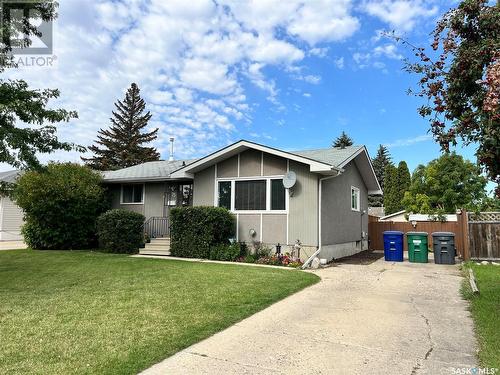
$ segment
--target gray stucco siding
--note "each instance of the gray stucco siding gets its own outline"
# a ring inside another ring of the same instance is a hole
[[[297,176],[297,181],[292,190],[292,195],[289,199],[289,231],[288,242],[292,244],[298,239],[304,246],[318,246],[318,194],[319,192],[318,187],[319,175],[310,172],[307,165],[292,161],[289,161],[289,167],[290,171],[294,171]]]
[[[262,214],[262,239],[264,243],[271,244],[286,244],[287,242],[286,234],[287,226],[287,214]]]
[[[162,183],[145,183],[144,208],[144,215],[147,219],[151,217],[164,217],[164,199],[166,187],[166,183],[162,182]]]
[[[220,178],[225,178],[238,177],[238,156],[236,155],[217,164],[217,177]]]
[[[240,163],[239,172],[239,177],[245,177],[262,176],[262,152],[254,150],[247,150],[240,153],[239,156]]]
[[[368,232],[368,215],[362,215],[363,210],[367,211],[368,201],[368,191],[358,170],[354,162],[350,162],[345,168],[344,172],[339,176],[322,181],[321,237],[321,246],[347,243],[361,241],[361,231]],[[360,211],[353,211],[351,208],[351,186],[358,188],[360,192]]]
[[[193,206],[214,206],[215,182],[215,166],[211,166],[199,172],[194,174],[193,195]]]

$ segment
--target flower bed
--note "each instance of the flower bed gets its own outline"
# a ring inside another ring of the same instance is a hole
[[[257,254],[246,255],[245,257],[241,257],[236,260],[237,262],[251,263],[267,265],[271,265],[289,267],[297,268],[302,267],[303,263],[300,259],[292,258],[289,253],[282,254],[268,255],[263,255],[256,253]]]

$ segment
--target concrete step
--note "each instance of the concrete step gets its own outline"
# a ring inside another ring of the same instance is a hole
[[[171,242],[170,238],[154,238],[149,242],[154,243],[169,243]]]
[[[144,255],[154,255],[163,256],[167,256],[171,255],[170,251],[166,250],[153,250],[145,248],[144,249],[140,249],[139,254]]]
[[[152,242],[150,243],[146,243],[145,246],[146,248],[150,247],[151,248],[170,248],[170,243],[162,243]]]

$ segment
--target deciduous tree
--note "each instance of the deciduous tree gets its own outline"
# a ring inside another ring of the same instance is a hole
[[[418,91],[412,93],[427,100],[419,109],[419,113],[430,121],[430,129],[436,141],[440,143],[442,149],[448,152],[451,145],[456,145],[459,139],[466,145],[471,144],[477,145],[476,155],[479,163],[487,173],[489,178],[497,183],[496,195],[500,196],[500,118],[500,2],[494,4],[486,0],[464,0],[455,8],[447,12],[438,22],[433,32],[432,52],[428,52],[425,48],[415,46],[398,36],[394,37],[412,48],[419,61],[415,63],[408,62],[405,69],[420,76]]]
[[[38,159],[38,154],[46,154],[61,150],[69,151],[71,150],[84,151],[83,147],[67,142],[60,141],[57,136],[56,124],[69,121],[77,116],[77,112],[48,107],[50,100],[58,98],[60,94],[58,89],[35,90],[30,88],[24,80],[12,80],[0,79],[0,161],[20,169],[41,169],[41,164]],[[29,47],[31,43],[31,36],[40,34],[34,25],[41,20],[48,21],[56,18],[56,3],[49,1],[38,1],[36,2],[22,2],[16,3],[16,7],[27,7],[38,12],[31,14],[33,18],[27,18],[22,22],[13,19],[9,22],[0,22],[0,73],[4,72],[6,68],[15,69],[17,66],[12,54],[13,46],[11,36],[17,34],[24,35],[22,42],[22,47]],[[4,6],[9,3],[0,2],[0,15],[4,15]]]

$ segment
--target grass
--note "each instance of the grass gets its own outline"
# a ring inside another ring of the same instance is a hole
[[[464,297],[470,301],[471,312],[475,325],[476,333],[479,343],[479,360],[481,366],[491,368],[500,368],[500,301],[500,266],[490,265],[477,265],[471,262],[467,266],[472,267],[480,293],[478,296],[474,296],[471,291],[467,277],[465,280],[462,290]]]
[[[300,271],[235,265],[206,264],[138,258],[92,252],[78,252],[17,250],[0,252],[0,374],[134,374],[188,346],[209,336],[293,293],[318,281],[318,276]]]

